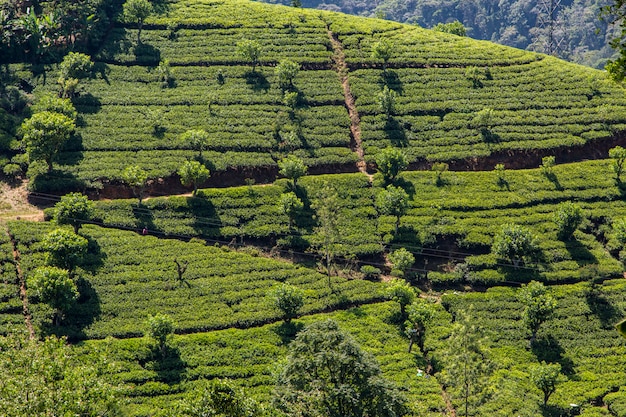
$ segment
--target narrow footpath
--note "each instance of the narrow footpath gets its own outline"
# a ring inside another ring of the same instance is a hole
[[[371,183],[373,178],[367,171],[367,165],[364,159],[364,153],[361,138],[360,118],[355,104],[355,100],[349,85],[348,68],[345,61],[345,56],[342,44],[334,33],[328,27],[327,29],[329,38],[334,52],[332,58],[334,63],[333,67],[337,72],[343,87],[345,101],[345,105],[348,111],[350,120],[351,143],[351,147],[358,157],[357,166],[359,171],[367,175]]]
[[[32,322],[32,317],[29,308],[24,275],[20,265],[20,254],[17,248],[17,244],[15,239],[6,226],[5,227],[5,233],[9,236],[12,246],[12,252],[16,269],[17,281],[19,283],[20,291],[20,297],[22,301],[25,324],[28,330],[30,339],[35,339],[35,334]]]

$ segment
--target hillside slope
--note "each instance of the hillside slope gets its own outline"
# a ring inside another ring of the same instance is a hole
[[[267,5],[242,0],[206,2],[201,0],[167,3],[166,11],[147,20],[140,45],[136,44],[137,32],[132,26],[117,23],[96,58],[99,76],[82,84],[75,100],[81,119],[77,137],[58,158],[66,181],[70,175],[87,184],[118,179],[124,167],[136,163],[148,171],[151,178],[169,178],[183,162],[195,153],[178,139],[185,130],[203,128],[212,138],[205,158],[213,172],[230,172],[241,184],[246,177],[265,182],[276,178],[276,161],[290,153],[301,156],[314,172],[354,171],[362,153],[370,164],[381,148],[390,145],[404,147],[415,167],[428,167],[431,161],[448,161],[469,168],[483,157],[507,158],[520,152],[573,147],[613,140],[626,121],[625,100],[622,89],[606,80],[603,73],[546,56],[382,20],[358,18],[335,13]],[[273,67],[283,58],[300,63],[302,68],[293,82],[300,101],[293,111],[286,104]],[[260,67],[253,70],[236,52],[239,41],[253,39],[261,44]],[[381,60],[372,59],[372,46],[383,38],[395,46],[386,71]],[[395,109],[387,116],[376,102],[385,85],[396,93]],[[36,94],[56,91],[54,71],[45,78],[37,78]],[[158,64],[167,61],[173,78],[168,86],[159,81]],[[490,111],[490,120],[480,122],[480,112]],[[224,176],[214,175],[213,184],[224,183]]]

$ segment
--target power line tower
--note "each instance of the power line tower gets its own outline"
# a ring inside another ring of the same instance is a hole
[[[561,51],[565,38],[562,22],[558,14],[562,0],[537,0],[537,4],[536,8],[537,14],[537,29],[533,42],[534,48],[548,54],[558,56]]]

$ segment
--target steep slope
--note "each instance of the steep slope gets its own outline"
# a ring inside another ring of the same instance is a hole
[[[214,172],[224,172],[241,183],[246,177],[265,182],[275,179],[277,161],[291,152],[303,158],[314,172],[355,171],[360,149],[355,149],[341,81],[333,67],[331,38],[336,38],[345,55],[348,68],[347,78],[361,119],[360,132],[366,160],[372,161],[382,146],[403,146],[415,166],[428,166],[429,161],[462,161],[457,165],[471,168],[482,157],[510,158],[510,152],[561,149],[613,139],[614,133],[622,129],[626,120],[624,91],[604,79],[603,73],[567,63],[546,56],[382,20],[358,18],[341,14],[260,4],[243,0],[206,2],[201,0],[167,3],[166,11],[147,20],[140,45],[136,45],[136,30],[119,22],[109,35],[107,43],[96,57],[100,76],[85,83],[75,102],[83,120],[76,140],[59,158],[66,175],[88,182],[116,180],[125,166],[136,163],[147,170],[152,178],[172,176],[181,163],[196,153],[177,139],[186,129],[207,129],[212,139],[205,157]],[[286,105],[273,66],[284,58],[301,63],[302,69],[294,81],[300,100],[294,111]],[[253,69],[236,51],[239,41],[256,39],[261,47],[260,68]],[[382,61],[371,59],[371,47],[381,39],[388,39],[395,46],[387,71],[382,70]],[[377,105],[378,95],[386,85],[397,93],[395,111],[387,117]],[[158,63],[168,61],[173,79],[165,86],[159,79]],[[34,93],[57,90],[55,84],[40,82]],[[213,184],[228,183],[223,175],[214,175]],[[489,121],[481,121],[479,114],[491,108]]]

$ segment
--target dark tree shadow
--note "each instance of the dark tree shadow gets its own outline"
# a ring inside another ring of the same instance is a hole
[[[489,143],[498,143],[501,141],[501,137],[497,134],[486,128],[481,128],[480,131],[481,136],[484,142]]]
[[[151,210],[143,204],[133,203],[131,206],[133,214],[135,218],[135,225],[138,230],[146,229],[149,231],[158,231],[154,223],[154,216]]]
[[[145,365],[157,373],[159,381],[170,385],[180,383],[185,375],[187,364],[182,360],[179,348],[166,345],[162,352],[156,344],[152,349],[152,359]]]
[[[393,117],[388,117],[385,123],[384,130],[387,137],[392,143],[395,146],[408,146],[408,140],[403,126],[399,123],[397,119]]]
[[[54,169],[51,172],[38,175],[30,182],[31,191],[42,192],[68,192],[77,191],[84,192],[86,188],[86,184],[83,180],[76,178],[73,174]],[[58,162],[60,163],[68,165],[72,163],[65,163],[65,161],[76,163],[82,158],[82,152],[74,152],[61,154]],[[70,159],[69,156],[75,156],[77,159]]]
[[[622,318],[622,312],[617,309],[600,289],[596,287],[591,287],[585,294],[585,299],[591,311],[600,321],[604,329],[612,329],[615,324]]]
[[[562,369],[562,373],[568,376],[572,376],[574,373],[574,364],[571,359],[563,357],[564,351],[558,340],[557,340],[551,335],[540,337],[532,343],[531,350],[539,362],[545,361],[547,363],[559,363]]]
[[[145,43],[141,43],[133,48],[133,52],[135,56],[135,59],[138,64],[148,65],[152,65],[154,66],[158,65],[161,60],[161,54],[159,49],[149,44]]]
[[[114,28],[108,35],[94,60],[99,61],[113,61],[118,53],[124,54],[129,53],[133,44],[129,38],[128,40],[126,28]],[[96,71],[99,69],[96,66]]]
[[[193,217],[193,221],[192,226],[197,234],[204,237],[216,237],[221,236],[220,228],[222,224],[221,220],[212,202],[203,198],[195,197],[186,197],[186,204],[177,208],[175,211],[179,212],[183,215],[190,213]]]
[[[84,333],[84,329],[94,323],[101,315],[100,299],[95,289],[90,282],[82,277],[79,277],[76,281],[79,293],[79,297],[77,301],[65,315],[61,326],[55,326],[50,323],[42,325],[41,329],[42,335],[47,336],[54,335],[58,337],[66,336],[70,342],[76,342],[87,339],[87,335]]]
[[[80,117],[80,113],[89,114],[94,114],[99,112],[101,108],[101,100],[97,97],[88,92],[82,93],[72,99],[72,103],[74,104],[76,109],[79,113],[79,119]],[[84,122],[81,126],[85,127]]]
[[[169,12],[171,8],[170,6],[170,2],[166,0],[152,0],[151,2],[153,10],[156,14],[165,14]]]
[[[543,417],[557,417],[572,416],[577,414],[571,414],[569,410],[563,407],[549,404],[545,405],[541,404],[540,406],[541,412]]]
[[[82,269],[94,275],[104,264],[107,257],[106,253],[102,252],[98,241],[94,239],[90,236],[81,233],[82,229],[80,229],[78,233],[88,240],[88,247],[86,255],[84,256],[80,265]]]
[[[82,160],[82,151],[84,150],[82,140],[82,135],[79,133],[74,133],[70,138],[63,146],[61,150],[64,154],[68,154],[64,160],[64,164],[74,165],[75,164]]]
[[[547,172],[549,173],[545,173],[545,175],[548,180],[553,183],[556,189],[556,190],[561,191],[563,190],[563,188],[559,181],[557,175],[551,172]]]
[[[382,86],[386,86],[390,89],[395,91],[397,94],[402,95],[403,93],[403,85],[396,72],[392,70],[387,69],[385,72],[381,73],[381,76],[379,84],[382,84]]]
[[[283,322],[279,325],[273,327],[272,331],[281,338],[282,344],[286,345],[293,341],[298,333],[304,328],[304,324],[297,322],[292,321],[288,323]]]
[[[566,248],[572,259],[576,260],[579,266],[585,266],[591,264],[597,264],[598,262],[597,258],[591,253],[587,247],[576,239],[572,239],[564,242]]]
[[[409,196],[412,199],[416,193],[414,184],[412,182],[408,181],[401,177],[397,177],[393,183],[396,186],[403,189]]]
[[[518,268],[512,267],[500,267],[499,270],[503,273],[505,277],[505,281],[519,283],[527,283],[533,280],[537,281],[541,281],[541,275],[539,271],[535,268],[524,268],[524,265],[520,265],[522,266]]]
[[[110,80],[109,82],[108,75],[109,75],[111,71],[110,67],[106,63],[100,62],[95,62],[93,68],[93,74],[95,75],[99,75],[109,86],[110,84]]]
[[[246,84],[252,87],[253,91],[258,92],[262,91],[266,92],[270,89],[270,84],[266,77],[260,72],[254,71],[249,71],[244,74],[246,80]]]

